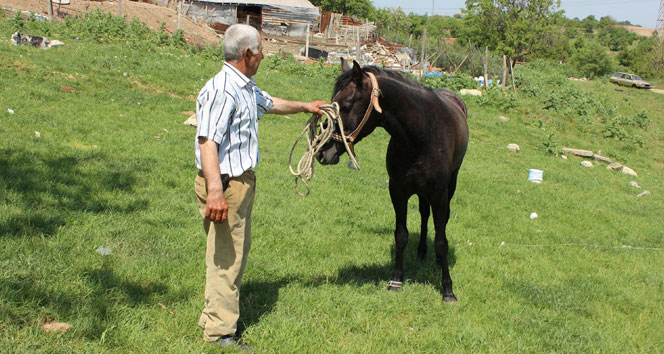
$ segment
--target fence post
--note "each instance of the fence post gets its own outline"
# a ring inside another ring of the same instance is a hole
[[[177,29],[181,29],[181,19],[182,7],[183,5],[182,0],[181,0],[178,2],[177,11]]]
[[[52,2],[51,0],[47,0],[48,2],[48,10],[49,20],[52,20],[53,18],[53,9]]]
[[[308,58],[309,51],[309,40],[310,42],[309,35],[309,24],[307,24],[306,38],[305,47],[305,62],[309,57]]]
[[[506,87],[506,83],[507,75],[506,77],[507,66],[506,59],[506,55],[503,55],[503,67],[502,84],[502,88],[504,88]]]
[[[484,87],[487,88],[488,88],[488,46],[485,46],[484,71]]]
[[[471,75],[474,79],[474,63],[472,57],[472,45],[470,39],[468,40],[469,54],[469,58],[471,66]]]
[[[421,70],[421,74],[424,74],[424,69],[425,71],[424,65],[425,61],[426,49],[426,36],[427,32],[426,28],[423,29],[422,40],[422,48],[420,66]]]
[[[122,0],[118,0],[118,17],[121,17],[122,15]]]
[[[509,60],[510,64],[510,71],[512,80],[512,84],[514,92],[516,93],[515,81],[514,76],[514,72],[512,63],[512,59],[510,56]]]

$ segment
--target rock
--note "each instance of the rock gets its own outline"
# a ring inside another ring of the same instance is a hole
[[[593,162],[587,161],[585,161],[585,160],[581,162],[581,165],[585,167],[591,168],[594,167],[592,163]]]
[[[636,181],[632,181],[631,180],[630,185],[636,188],[641,189],[641,187]]]
[[[530,215],[530,219],[534,219],[538,217],[538,214],[534,212],[533,211]]]
[[[70,329],[71,325],[67,323],[54,322],[50,322],[48,323],[44,323],[42,327],[42,329],[46,332],[59,332],[64,333]]]
[[[637,173],[633,170],[630,168],[626,166],[622,166],[622,169],[620,171],[624,174],[626,174],[638,177]]]
[[[520,149],[519,145],[512,143],[507,145],[507,149],[513,152],[517,152],[521,150]]]
[[[460,95],[467,95],[478,96],[482,96],[482,92],[480,90],[474,89],[461,89],[459,92]]]
[[[561,157],[563,160],[567,160],[569,158],[565,155],[561,155]]]
[[[506,122],[510,121],[510,119],[504,116],[499,116],[499,118],[498,119],[504,122]]]
[[[196,127],[197,125],[197,121],[196,114],[194,113],[183,123],[186,125],[188,125]]]
[[[650,192],[646,190],[647,191],[644,191],[637,195],[638,198],[645,196],[650,194]]]
[[[613,162],[610,158],[602,156],[597,154],[593,154],[593,158],[596,160],[602,161],[610,164],[611,163]]]
[[[608,164],[607,169],[608,169],[616,171],[620,171],[622,168],[623,167],[622,164],[615,162]]]
[[[563,151],[566,152],[579,156],[587,157],[591,157],[594,155],[592,151],[586,150],[577,149],[571,148],[562,148]]]
[[[41,137],[41,133],[39,131],[35,131],[35,133],[34,131],[35,137],[39,138]]]

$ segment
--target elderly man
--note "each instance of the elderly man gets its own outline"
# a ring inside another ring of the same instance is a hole
[[[221,71],[206,83],[197,98],[196,164],[199,170],[195,182],[195,189],[207,238],[205,304],[198,325],[204,329],[204,340],[225,347],[231,346],[246,349],[240,342],[236,334],[239,315],[239,288],[251,245],[251,215],[254,198],[256,178],[254,171],[259,159],[257,126],[259,119],[266,113],[285,114],[303,112],[322,114],[319,108],[325,101],[302,102],[286,100],[271,96],[257,86],[252,78],[256,73],[263,58],[261,38],[257,30],[250,26],[238,24],[227,29],[223,42],[223,50],[226,60]]]

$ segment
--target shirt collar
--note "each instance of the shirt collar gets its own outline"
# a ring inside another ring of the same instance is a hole
[[[253,79],[250,79],[247,77],[236,68],[227,62],[224,63],[222,70],[223,71],[228,74],[228,77],[239,86],[242,87],[249,85],[250,83],[253,84]]]

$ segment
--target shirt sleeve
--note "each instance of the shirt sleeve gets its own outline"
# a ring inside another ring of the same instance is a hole
[[[221,144],[222,138],[226,133],[230,120],[235,109],[235,103],[232,97],[222,89],[212,89],[201,92],[197,100],[197,137],[204,137],[214,141],[218,144]]]
[[[255,92],[257,107],[257,113],[259,119],[269,110],[273,107],[273,101],[271,95],[268,93],[255,86],[254,87]]]

